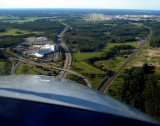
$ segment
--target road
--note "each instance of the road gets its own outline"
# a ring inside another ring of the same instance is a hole
[[[15,65],[12,59],[9,58],[9,59],[12,63],[11,75],[15,75],[14,68]]]
[[[62,31],[58,36],[58,42],[64,50],[66,58],[65,61],[63,68],[64,69],[59,69],[62,71],[56,76],[62,78],[66,78],[66,77],[68,73],[69,72],[82,78],[83,78],[83,79],[86,83],[88,87],[92,88],[92,86],[90,82],[83,76],[75,72],[69,70],[72,63],[72,56],[68,48],[64,42],[63,42],[62,38],[64,34],[67,30],[67,26],[68,27],[72,30],[72,27],[67,25],[68,24],[62,23],[64,25],[64,29]]]
[[[99,90],[101,93],[105,93],[107,89],[111,84],[112,82],[117,76],[121,71],[127,64],[128,63],[132,60],[132,59],[139,51],[144,45],[151,37],[152,35],[152,30],[149,36],[148,34],[148,38],[144,39],[146,40],[141,40],[139,45],[138,46],[133,52],[133,53],[129,55],[128,59],[123,63],[121,65],[114,73],[111,77],[106,79],[106,80],[102,85]]]
[[[68,24],[61,23],[64,25],[64,29],[62,31],[58,36],[58,41],[59,43],[63,48],[64,49],[66,58],[63,68],[59,68],[43,65],[30,61],[27,61],[26,59],[18,55],[14,54],[12,54],[12,55],[17,58],[9,58],[12,63],[12,67],[11,74],[14,75],[15,75],[16,71],[16,70],[20,64],[22,62],[35,65],[39,66],[46,67],[59,70],[62,71],[56,76],[62,78],[66,78],[67,74],[70,73],[71,73],[80,77],[85,81],[88,87],[92,88],[92,86],[90,82],[83,76],[77,73],[70,70],[69,70],[72,63],[72,58],[71,53],[70,53],[68,48],[65,44],[64,42],[63,44],[62,38],[67,29],[68,26],[72,31],[72,27],[67,25]],[[14,62],[11,60],[17,60],[18,62],[14,67]],[[9,49],[7,52],[9,53]]]
[[[16,70],[19,66],[21,62],[22,61],[18,61],[18,62],[15,66],[15,64],[12,59],[13,58],[9,58],[9,59],[12,63],[11,75],[15,75],[16,74]],[[22,58],[16,55],[13,55],[16,57],[20,59]]]
[[[19,62],[27,63],[28,64],[32,64],[38,66],[49,68],[58,70],[67,72],[68,74],[68,72],[78,76],[82,78],[86,83],[88,87],[92,88],[92,86],[90,82],[83,76],[73,71],[67,69],[54,67],[40,64],[32,61],[27,61],[27,60],[23,58],[22,60],[22,58],[18,59],[14,58],[10,58],[10,60],[17,60]]]
[[[70,52],[68,48],[63,41],[62,38],[64,34],[67,30],[68,25],[63,23],[62,24],[64,25],[64,29],[62,31],[58,36],[58,42],[60,45],[64,50],[66,59],[65,58],[65,62],[63,68],[63,69],[68,70],[69,70],[72,63],[72,57]],[[62,78],[66,78],[66,77],[68,73],[69,72],[63,70],[56,76]]]

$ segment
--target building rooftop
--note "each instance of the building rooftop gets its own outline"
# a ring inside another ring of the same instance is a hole
[[[46,54],[53,52],[54,51],[50,50],[46,49],[47,50],[41,50],[36,53],[43,55]]]

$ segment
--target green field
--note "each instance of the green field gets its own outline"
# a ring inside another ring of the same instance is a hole
[[[9,35],[13,35],[13,36],[26,34],[32,33],[31,32],[17,29],[7,29],[6,32],[0,33],[0,36]],[[20,31],[20,34],[19,33]]]
[[[10,61],[6,60],[0,60],[0,75],[9,75],[11,73],[11,69],[12,65]]]
[[[9,22],[14,23],[16,22],[21,23],[33,21],[40,19],[49,19],[47,18],[52,19],[56,19],[57,17],[56,16],[52,17],[26,17],[23,19],[19,18],[21,17],[9,16],[4,16],[0,17],[0,18],[3,22],[4,19],[4,21],[8,20]]]
[[[81,61],[83,62],[73,62],[73,64],[71,64],[77,68],[77,72],[78,71],[82,73],[85,73],[94,74],[92,73],[97,74],[104,74],[105,72],[94,67],[90,65],[85,62]]]
[[[77,72],[85,76],[86,76],[87,79],[91,82],[94,89],[98,89],[100,85],[104,80],[105,78],[105,74],[107,74],[103,71],[85,62],[85,60],[89,59],[87,58],[100,57],[102,53],[103,52],[84,52],[82,53],[75,53],[73,54],[73,58],[72,69]]]
[[[139,41],[134,41],[136,42],[132,42],[122,43],[110,43],[106,44],[106,47],[101,51],[107,51],[111,48],[117,45],[117,46],[122,45],[130,45],[134,47],[137,47],[139,43]]]
[[[79,73],[85,76],[91,83],[94,89],[98,89],[101,84],[105,79],[105,74],[107,74],[103,71],[92,66],[88,64],[83,61],[79,62],[73,62],[72,67],[73,68],[74,66],[74,70]]]
[[[108,60],[95,61],[97,62],[93,63],[99,68],[100,67],[104,69],[109,70],[115,71],[126,59],[127,58],[119,57],[114,57],[116,58],[112,58]]]
[[[19,67],[17,68],[16,73],[17,74],[27,74],[40,75],[55,76],[56,76],[59,71],[60,70],[56,70],[43,67],[37,67],[34,65],[29,64],[21,63]]]
[[[23,63],[22,62],[18,68],[17,67],[16,74],[35,74],[36,75],[40,73],[36,71],[32,68],[36,66],[28,65],[27,65]]]
[[[102,52],[83,52],[79,53],[74,53],[73,55],[73,59],[76,61],[83,61],[88,58],[99,57],[101,56]]]

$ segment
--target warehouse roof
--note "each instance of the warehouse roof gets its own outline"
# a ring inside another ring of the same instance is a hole
[[[46,49],[47,50],[42,50],[38,51],[38,54],[44,55],[50,53],[54,51],[50,50]]]

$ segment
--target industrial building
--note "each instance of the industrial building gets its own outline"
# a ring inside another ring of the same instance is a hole
[[[36,51],[37,52],[33,53],[33,55],[40,58],[40,57],[44,57],[46,55],[57,51],[58,49],[58,45],[54,44],[56,45],[45,44],[47,45],[35,45],[36,48],[40,48],[40,50]]]
[[[26,48],[23,52],[23,54],[25,54],[29,56],[33,56],[39,58],[49,59],[50,58],[54,59],[54,57],[57,57],[58,46],[57,44],[53,44],[53,42],[48,40],[46,37],[30,37],[28,38],[27,38],[24,44],[28,45],[30,46]]]
[[[48,54],[53,53],[53,51],[51,50],[42,50],[38,51],[34,54],[35,56],[40,58],[43,57]]]
[[[48,49],[53,51],[57,51],[58,50],[58,46],[55,44],[50,45],[52,44],[47,44],[45,45],[33,45],[33,47],[43,49]]]

